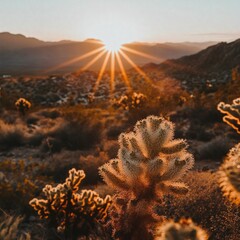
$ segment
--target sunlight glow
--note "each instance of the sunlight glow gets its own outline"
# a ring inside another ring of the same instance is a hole
[[[135,71],[142,75],[146,82],[153,84],[152,80],[151,80],[143,70],[133,62],[133,60],[129,57],[127,53],[129,53],[153,60],[160,60],[152,56],[143,52],[124,46],[116,39],[112,39],[112,41],[104,41],[101,47],[88,52],[84,54],[69,60],[55,67],[50,69],[50,71],[65,67],[73,63],[80,62],[80,61],[89,57],[93,58],[83,66],[76,70],[75,74],[76,76],[80,75],[83,71],[87,70],[100,59],[103,58],[101,67],[99,71],[97,79],[93,88],[93,94],[95,95],[96,92],[104,75],[105,71],[109,74],[109,93],[113,94],[115,87],[115,80],[117,64],[119,66],[121,75],[123,80],[129,91],[132,89],[131,82],[128,76],[122,60],[124,60],[132,66]],[[110,66],[110,71],[107,70],[107,66]]]
[[[117,52],[121,49],[122,45],[122,43],[118,42],[120,41],[114,40],[109,41],[111,40],[107,41],[104,41],[104,46],[107,51],[112,52]]]

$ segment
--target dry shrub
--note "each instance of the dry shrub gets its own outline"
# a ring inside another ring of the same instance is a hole
[[[182,217],[188,217],[192,218],[194,222],[206,229],[210,236],[209,240],[224,239],[233,240],[240,239],[240,231],[239,227],[240,223],[239,207],[232,205],[223,197],[218,185],[216,174],[213,174],[209,172],[191,172],[186,177],[187,182],[191,190],[189,192],[185,197],[176,197],[170,196],[166,197],[164,203],[160,204],[157,209],[157,214],[164,215],[168,218],[178,220]]]
[[[98,173],[98,168],[102,165],[106,163],[109,159],[108,155],[104,152],[100,152],[96,155],[89,155],[85,157],[86,156],[80,156],[80,168],[83,169],[86,174],[86,176],[85,183],[90,184],[97,184],[101,179],[101,178]]]
[[[210,160],[216,160],[221,161],[228,152],[230,148],[235,144],[231,143],[230,139],[229,139],[225,137],[216,137],[210,141],[202,144],[197,148],[197,151],[199,155],[199,159]]]
[[[28,203],[31,198],[40,192],[41,188],[45,185],[46,178],[44,176],[45,167],[42,163],[36,162],[27,163],[23,160],[14,161],[9,159],[4,159],[6,160],[1,160],[0,165],[1,172],[0,187],[0,208],[7,210],[16,210],[21,213],[28,214],[29,212],[29,207]]]
[[[64,151],[55,154],[45,159],[46,166],[45,167],[45,174],[52,177],[54,181],[58,182],[64,180],[66,177],[69,169],[74,168],[82,169],[86,173],[86,177],[83,182],[84,185],[88,185],[97,184],[101,179],[98,173],[98,167],[105,163],[109,160],[107,153],[97,151],[94,153],[89,154],[88,152],[78,151]]]
[[[55,182],[63,181],[67,176],[68,170],[72,168],[79,168],[79,158],[82,152],[78,151],[62,151],[62,152],[54,154],[54,155],[46,157],[44,160],[45,164],[45,175],[50,177],[51,176]]]
[[[23,232],[21,229],[21,225],[23,218],[19,216],[18,217],[10,216],[5,214],[0,217],[0,239],[9,240],[17,239],[20,240],[30,240],[31,238],[30,234],[28,233]]]
[[[40,111],[37,113],[38,115],[46,118],[55,119],[61,116],[61,112],[59,110],[55,109],[45,109],[41,111]]]
[[[103,124],[100,111],[96,109],[84,109],[76,107],[75,108],[61,109],[61,113],[62,117],[56,119],[57,124],[45,134],[47,137],[51,137],[57,139],[61,142],[63,148],[70,150],[86,149],[90,148],[94,145],[99,142],[102,136],[103,128]]]
[[[25,130],[26,129],[25,126],[20,123],[13,124],[9,124],[0,119],[0,148],[5,149],[9,149],[14,147],[23,145],[24,144],[26,139]]]
[[[117,155],[119,147],[119,144],[117,140],[107,140],[109,141],[104,141],[103,146],[103,151],[108,155],[109,159],[115,158]]]
[[[82,121],[82,122],[75,119],[67,121],[64,121],[56,127],[50,131],[49,131],[47,135],[61,141],[63,147],[70,150],[85,149],[90,148],[95,144],[100,141],[101,135],[101,128],[100,124],[89,121]]]

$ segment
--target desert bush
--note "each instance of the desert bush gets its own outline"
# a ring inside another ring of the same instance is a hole
[[[44,186],[46,178],[44,176],[44,171],[45,167],[40,163],[31,163],[27,164],[24,160],[19,160],[16,162],[7,158],[6,160],[1,160],[0,167],[2,175],[0,183],[0,196],[1,194],[0,203],[0,208],[10,210],[15,210],[21,213],[28,214],[30,209],[28,203],[31,198],[39,192],[41,187]]]
[[[61,117],[61,112],[57,109],[45,109],[41,111],[40,110],[37,114],[40,116],[44,116],[43,117],[52,119],[56,119],[60,117]]]
[[[60,151],[62,152],[55,153],[52,155],[45,156],[44,161],[45,169],[44,173],[47,177],[52,178],[54,182],[64,181],[66,177],[66,173],[68,172],[68,169],[75,168],[79,168],[79,158],[82,153],[81,151]]]
[[[43,189],[44,194],[46,199],[39,199],[35,198],[30,201],[30,205],[35,209],[40,217],[48,219],[49,226],[56,228],[59,233],[63,233],[64,239],[78,239],[78,236],[85,235],[89,235],[93,230],[94,226],[98,224],[100,221],[105,219],[107,215],[107,210],[111,203],[111,196],[106,196],[103,200],[95,191],[82,189],[79,193],[79,186],[81,182],[85,177],[85,173],[81,170],[77,170],[73,168],[69,172],[69,176],[63,184],[59,184],[55,187],[47,184]]]
[[[220,136],[214,138],[208,142],[200,144],[199,143],[199,147],[197,147],[198,158],[200,159],[209,160],[216,160],[221,161],[227,153],[229,149],[232,145],[231,140],[226,137],[220,137]]]
[[[64,113],[62,117],[54,118],[45,118],[41,117],[36,125],[31,129],[30,128],[27,141],[29,145],[36,146],[41,145],[41,150],[47,152],[50,150],[49,146],[51,145],[51,152],[58,152],[64,148],[68,150],[72,150],[87,149],[92,147],[99,142],[102,136],[103,132],[103,125],[101,122],[101,118],[91,118],[90,116],[86,117],[80,116],[76,112],[76,117],[72,111],[71,114]]]
[[[11,240],[15,239],[22,240],[30,240],[31,238],[30,234],[28,233],[24,233],[19,227],[23,219],[21,216],[15,217],[8,215],[5,214],[0,217],[0,239],[5,240]]]
[[[221,166],[219,170],[219,182],[222,189],[224,193],[224,196],[226,196],[233,202],[239,205],[240,205],[240,143],[231,149],[224,162]]]
[[[86,156],[81,155],[79,161],[80,168],[83,169],[87,176],[86,177],[86,183],[89,184],[96,184],[101,181],[101,179],[98,173],[98,168],[107,162],[109,158],[107,154],[103,151],[101,151],[94,155],[91,154]]]
[[[69,168],[81,168],[86,173],[86,177],[83,184],[88,185],[96,184],[101,181],[101,179],[98,173],[98,167],[106,163],[109,158],[107,154],[103,151],[95,150],[95,152],[91,151],[92,152],[74,151],[63,151],[59,153],[56,153],[52,156],[47,157],[44,161],[46,165],[45,168],[46,168],[45,173],[47,176],[52,177],[54,181],[59,182],[66,178],[65,174]]]
[[[6,123],[0,119],[0,149],[9,149],[14,147],[23,145],[25,143],[26,139],[26,127],[20,123],[14,124],[10,124]]]
[[[174,127],[171,122],[159,117],[151,116],[141,121],[136,124],[133,132],[126,133],[119,135],[119,140],[120,148],[118,152],[118,159],[114,159],[100,168],[100,174],[109,187],[114,188],[118,192],[113,199],[113,204],[110,210],[111,224],[113,228],[113,235],[120,239],[151,239],[148,227],[159,220],[153,212],[153,208],[160,199],[167,193],[184,194],[188,193],[188,187],[183,183],[179,181],[184,174],[193,166],[193,158],[191,154],[186,151],[187,143],[181,139],[173,139],[173,131]]]
[[[57,119],[57,124],[48,131],[45,135],[47,137],[51,137],[56,139],[61,142],[63,148],[70,150],[86,149],[90,148],[100,141],[102,136],[103,128],[103,123],[101,118],[100,113],[97,109],[89,109],[89,110],[81,108],[75,107],[71,108],[67,108],[69,109],[64,108],[60,110],[62,117]]]
[[[94,144],[98,143],[101,137],[101,125],[96,123],[95,125],[92,121],[88,122],[90,120],[79,122],[81,121],[75,120],[74,119],[70,121],[64,121],[60,124],[47,133],[47,136],[53,137],[61,142],[62,146],[63,147],[70,150],[84,149],[91,148]]]

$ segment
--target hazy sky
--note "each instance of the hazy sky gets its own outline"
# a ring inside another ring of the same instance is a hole
[[[14,33],[19,33],[45,40],[59,40],[63,39],[82,40],[89,38],[96,38],[109,41],[116,40],[122,43],[134,41],[162,42],[169,41],[175,42],[184,41],[205,41],[209,40],[228,41],[240,38],[240,0],[0,0],[0,32],[6,31]]]

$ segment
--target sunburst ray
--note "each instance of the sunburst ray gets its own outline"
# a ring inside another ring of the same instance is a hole
[[[111,70],[110,85],[110,89],[111,95],[114,91],[115,87],[115,52],[111,52]]]
[[[126,85],[129,89],[131,89],[131,85],[129,79],[127,75],[121,59],[118,52],[116,52],[116,56],[118,64],[120,68],[123,78],[124,81]]]
[[[152,80],[148,77],[146,73],[137,66],[121,49],[120,48],[119,52],[128,63],[140,74],[142,75],[147,82],[152,84]]]
[[[107,52],[104,48],[102,51],[103,52],[101,52],[96,56],[89,62],[79,70],[76,71],[75,75],[79,75],[81,72],[85,71],[90,67],[99,59]]]
[[[98,76],[97,80],[93,89],[93,90],[94,95],[100,83],[105,70],[107,64],[110,56],[111,52],[108,51],[106,55],[103,63]]]
[[[52,68],[48,69],[45,71],[46,73],[54,71],[64,67],[69,66],[69,65],[77,62],[89,57],[102,51],[105,49],[104,46],[101,47],[86,53],[82,55],[75,58],[69,60],[56,66]]]
[[[122,46],[121,49],[122,50],[135,54],[139,56],[141,56],[147,58],[151,60],[157,61],[159,62],[163,60],[163,59],[155,57],[149,54],[147,54],[137,50],[124,46]]]

